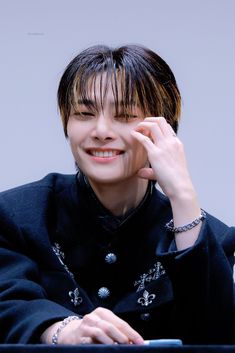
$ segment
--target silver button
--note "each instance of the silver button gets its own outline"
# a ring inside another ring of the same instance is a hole
[[[113,253],[108,253],[105,257],[105,262],[109,264],[112,264],[116,262],[117,260],[117,256]]]
[[[98,291],[98,295],[101,299],[105,299],[110,296],[110,290],[106,287],[101,287]]]
[[[140,316],[141,320],[145,321],[149,321],[151,316],[150,313],[146,312],[147,313],[142,313]]]

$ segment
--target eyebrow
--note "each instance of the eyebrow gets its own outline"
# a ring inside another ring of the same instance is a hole
[[[89,99],[78,99],[77,104],[82,105],[94,105],[95,103],[93,100]]]
[[[91,106],[95,106],[96,104],[94,100],[90,99],[78,99],[77,104],[80,105]],[[130,101],[128,105],[129,106],[133,106],[137,105],[137,106],[139,105],[135,103],[137,102],[131,101]],[[121,106],[125,106],[125,104],[123,100],[119,101],[118,100],[118,105]],[[115,101],[111,101],[110,104],[115,106],[116,105]]]

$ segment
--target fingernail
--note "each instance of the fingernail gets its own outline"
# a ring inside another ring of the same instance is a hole
[[[143,345],[144,343],[144,342],[143,338],[137,338],[135,341],[136,344],[139,345]]]

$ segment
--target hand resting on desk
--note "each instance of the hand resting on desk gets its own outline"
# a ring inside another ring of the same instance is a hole
[[[142,344],[144,343],[143,339],[131,326],[114,314],[114,313],[107,309],[99,307],[92,312],[86,315],[80,320],[74,320],[68,323],[60,332],[58,336],[58,344],[70,344],[74,345],[79,344],[94,344],[98,343],[103,344],[112,344],[116,343],[121,344]],[[41,342],[48,344],[52,343],[52,338],[57,329],[61,325],[61,321],[59,321],[47,328],[41,336]]]

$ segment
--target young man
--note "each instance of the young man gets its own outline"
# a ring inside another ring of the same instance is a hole
[[[78,169],[77,176],[50,174],[42,180],[0,194],[0,304],[2,329],[0,335],[2,342],[17,343],[39,342],[53,344],[127,343],[142,344],[144,339],[169,338],[179,338],[190,344],[234,343],[234,288],[232,272],[235,247],[235,231],[201,210],[187,167],[183,145],[176,135],[180,110],[180,94],[173,74],[167,64],[156,54],[148,49],[138,46],[126,46],[114,50],[103,46],[95,46],[80,53],[67,67],[61,79],[58,92],[58,101],[65,133],[68,138]],[[165,194],[160,193],[155,187],[156,180]]]

